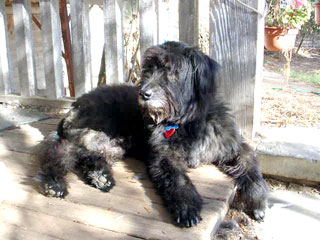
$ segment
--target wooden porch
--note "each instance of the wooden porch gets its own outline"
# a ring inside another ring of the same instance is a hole
[[[42,0],[36,1],[24,0],[0,1],[0,64],[0,103],[16,102],[23,105],[38,105],[68,108],[74,99],[96,87],[92,74],[93,63],[96,57],[91,55],[91,48],[96,48],[89,25],[89,13],[92,6],[97,4],[102,9],[103,35],[102,39],[105,53],[105,74],[106,84],[130,82],[130,74],[133,66],[126,67],[125,60],[129,55],[124,49],[124,43],[133,38],[137,39],[133,59],[137,66],[145,49],[155,44],[160,44],[167,40],[183,41],[190,45],[198,45],[205,40],[205,52],[221,64],[221,70],[218,76],[220,90],[232,108],[243,135],[250,139],[259,122],[259,88],[262,77],[263,39],[263,15],[264,5],[262,1],[247,0],[245,5],[239,0],[223,1],[196,0],[192,1],[124,0]],[[35,179],[38,169],[33,149],[50,131],[55,130],[58,119],[51,119],[21,126],[17,128],[0,132],[0,239],[136,239],[209,239],[225,215],[234,192],[233,183],[212,166],[208,166],[190,171],[190,176],[205,201],[201,225],[188,229],[181,229],[173,225],[171,219],[147,178],[142,164],[134,160],[128,160],[115,166],[114,173],[117,184],[110,193],[103,193],[86,185],[73,174],[68,175],[70,194],[63,200],[47,198],[40,194]],[[136,16],[135,23],[139,31],[127,39],[125,30],[131,20],[129,16]],[[60,22],[59,11],[59,1],[69,5],[69,11],[64,24]],[[62,40],[66,40],[62,26],[71,26],[68,44],[62,44]],[[41,31],[33,27],[32,20],[35,16],[39,18],[42,26]],[[206,20],[205,33],[201,32],[200,21],[203,16]],[[70,68],[67,76],[63,75],[63,64],[69,64]],[[74,96],[68,89],[73,82]],[[66,59],[67,54],[73,58]],[[11,41],[12,33],[15,41]]]
[[[39,193],[38,184],[34,178],[39,170],[34,153],[35,147],[49,132],[55,130],[58,119],[50,119],[29,124],[22,125],[17,128],[0,132],[0,195],[3,200],[0,204],[0,239],[18,239],[29,240],[40,239],[44,240],[59,239],[73,240],[102,239],[209,239],[225,215],[234,192],[233,182],[212,166],[208,166],[189,171],[189,175],[195,184],[205,203],[202,212],[202,222],[198,226],[188,229],[183,229],[176,227],[156,193],[147,177],[143,164],[136,160],[130,159],[116,164],[114,168],[114,175],[117,185],[108,193],[104,193],[85,184],[74,174],[69,174],[67,178],[69,182],[69,195],[64,199],[47,198]]]

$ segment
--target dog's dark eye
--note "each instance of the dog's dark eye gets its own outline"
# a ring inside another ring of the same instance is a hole
[[[151,75],[158,70],[159,66],[155,65],[145,65],[143,69],[142,70],[142,76],[147,77],[149,75]]]

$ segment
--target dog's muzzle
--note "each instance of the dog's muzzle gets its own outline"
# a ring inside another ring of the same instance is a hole
[[[153,94],[153,91],[150,89],[145,89],[147,90],[141,89],[140,88],[139,95],[144,101],[150,100]]]

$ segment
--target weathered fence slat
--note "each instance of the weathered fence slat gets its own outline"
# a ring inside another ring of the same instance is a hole
[[[198,15],[199,9],[199,0],[196,0],[192,1],[179,1],[179,40],[191,46],[197,46],[199,42],[199,13]]]
[[[123,52],[124,54],[123,45],[123,29],[122,22],[121,1],[117,0],[104,0],[104,29],[105,45],[104,49],[105,53],[106,84],[120,83],[124,83],[124,59]]]
[[[0,4],[0,94],[7,94],[11,93],[11,81],[12,81],[10,56],[9,52],[8,43],[7,19],[6,15],[6,11],[4,1],[1,1]]]
[[[168,1],[160,1],[156,4],[157,22],[158,31],[157,32],[157,40],[160,45],[166,41],[179,41],[179,13],[178,15],[180,1],[178,0],[172,0]]]
[[[92,80],[91,57],[90,36],[88,8],[88,3],[84,0],[70,0],[71,29],[72,39],[72,55],[73,69],[73,73],[75,88],[75,98],[91,90],[93,86],[92,85]]]
[[[257,36],[257,13],[254,12],[235,1],[210,1],[210,55],[222,65],[218,77],[218,82],[220,89],[234,112],[236,120],[242,131],[242,135],[249,139],[252,137],[254,94],[256,72]],[[256,9],[258,1],[252,0],[247,4]]]
[[[265,21],[264,16],[257,14],[257,38],[256,45],[257,43],[256,51],[257,49],[256,60],[256,74],[255,79],[254,100],[253,123],[253,125],[252,138],[254,138],[257,131],[259,130],[260,126],[261,109],[262,91],[263,71],[264,49],[264,27]],[[257,8],[258,12],[263,13],[265,12],[267,7],[264,1],[258,1]]]
[[[140,0],[139,3],[139,18],[140,24],[139,22],[140,40],[140,55],[142,56],[146,49],[151,46],[155,44],[157,44],[157,15],[155,9],[155,0]]]
[[[13,6],[14,24],[17,54],[17,64],[19,75],[21,96],[25,97],[29,97],[35,95],[37,90],[36,71],[35,65],[34,52],[32,32],[32,27],[31,6],[29,0],[13,0]]]
[[[52,99],[60,98],[64,96],[64,88],[62,74],[62,65],[61,42],[61,27],[59,15],[59,1],[53,0],[40,0],[40,11],[42,27],[43,49],[44,62],[44,66],[46,85],[46,94],[48,98],[54,98]]]

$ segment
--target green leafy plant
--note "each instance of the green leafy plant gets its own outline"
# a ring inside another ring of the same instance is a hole
[[[300,29],[303,24],[307,22],[310,18],[311,14],[311,3],[307,0],[267,0],[268,5],[269,9],[266,18],[266,26],[273,27],[279,27],[284,29],[295,28]]]

